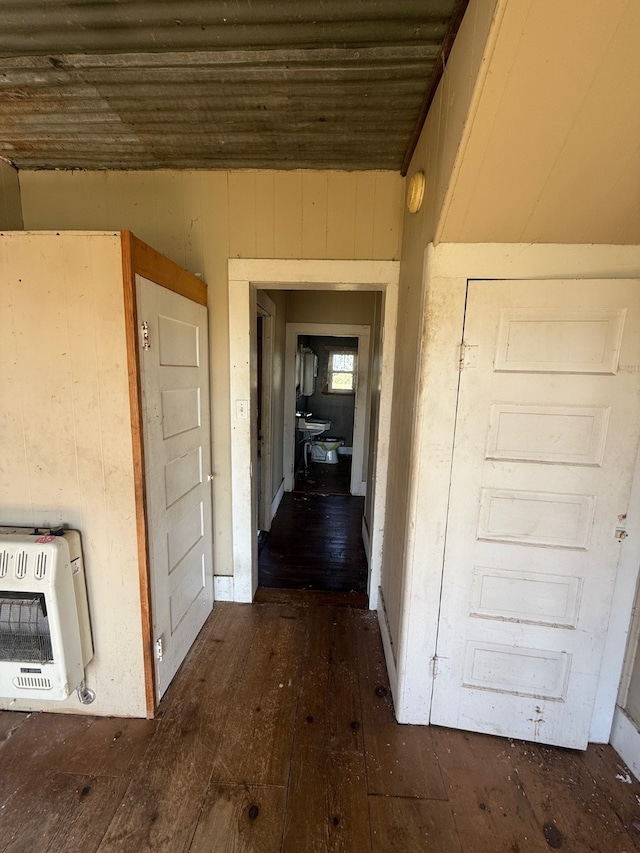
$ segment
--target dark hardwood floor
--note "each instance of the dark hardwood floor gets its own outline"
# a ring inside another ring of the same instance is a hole
[[[626,853],[639,849],[640,783],[620,781],[629,773],[610,746],[592,746],[584,753],[436,727],[399,726],[395,721],[375,613],[351,607],[317,604],[320,593],[296,594],[296,603],[251,605],[218,603],[161,704],[158,719],[151,721],[0,711],[0,851],[15,853],[229,853],[549,853],[549,849],[571,852]]]
[[[259,557],[259,587],[314,590],[366,594],[368,567],[362,539],[362,520],[364,509],[364,498],[349,495],[350,460],[341,459],[338,465],[311,463],[308,475],[298,479],[294,493],[285,493],[271,528],[261,545]]]
[[[296,479],[294,492],[310,493],[329,495],[350,495],[351,461],[351,456],[339,456],[337,464],[328,464],[310,461],[308,469],[301,471]]]

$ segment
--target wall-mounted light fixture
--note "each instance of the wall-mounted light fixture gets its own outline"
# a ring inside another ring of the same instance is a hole
[[[406,202],[409,212],[416,213],[420,208],[423,202],[425,187],[425,175],[423,171],[418,171],[409,179],[407,191]]]

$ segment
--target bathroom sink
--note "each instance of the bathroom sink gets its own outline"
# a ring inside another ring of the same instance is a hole
[[[302,433],[305,438],[310,438],[321,434],[331,428],[331,421],[308,417],[306,418],[299,417],[297,420],[297,430]]]

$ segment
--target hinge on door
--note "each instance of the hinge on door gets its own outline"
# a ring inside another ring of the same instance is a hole
[[[156,640],[155,645],[155,650],[156,658],[160,663],[163,659],[164,654],[163,645],[163,637],[161,636]]]
[[[147,321],[143,321],[141,324],[142,340],[142,349],[146,351],[150,349],[151,345],[150,346],[149,329],[149,325]]]
[[[477,367],[478,345],[469,345],[463,342],[460,346],[459,363],[459,370],[462,370],[466,368],[473,368]]]
[[[431,660],[432,666],[432,678],[433,676],[434,680],[438,673],[438,659],[437,655],[434,655]]]

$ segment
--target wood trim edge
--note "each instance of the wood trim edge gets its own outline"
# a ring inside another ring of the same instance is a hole
[[[138,559],[145,683],[146,714],[148,718],[154,718],[156,710],[155,668],[153,653],[150,565],[148,546],[146,506],[141,386],[138,347],[138,328],[135,284],[134,243],[138,242],[131,232],[123,231],[121,237],[125,325],[131,418]]]
[[[133,275],[138,274],[201,305],[207,306],[208,300],[206,283],[142,241],[129,231],[122,231],[121,235],[124,247],[126,241],[129,247],[130,262]]]

